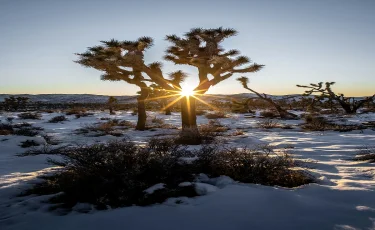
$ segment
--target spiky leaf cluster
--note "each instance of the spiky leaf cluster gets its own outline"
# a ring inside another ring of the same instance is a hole
[[[165,39],[173,44],[168,48],[164,57],[167,60],[177,64],[194,66],[200,71],[199,76],[200,84],[205,84],[204,87],[208,88],[230,77],[235,73],[242,73],[255,72],[261,69],[264,66],[255,63],[251,64],[251,60],[245,56],[239,56],[239,50],[233,50],[225,51],[220,45],[225,39],[236,35],[237,31],[233,29],[224,29],[221,27],[214,29],[208,29],[196,28],[187,33],[183,37],[179,37],[176,35],[168,35]],[[208,77],[209,73],[214,78],[209,81]]]

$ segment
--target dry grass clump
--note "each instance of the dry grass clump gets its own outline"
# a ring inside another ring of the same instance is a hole
[[[266,118],[274,118],[279,116],[272,111],[267,111],[269,110],[260,112],[260,116]]]
[[[26,148],[32,147],[37,146],[41,145],[34,140],[27,140],[22,142],[21,143],[20,147],[25,148]]]
[[[276,121],[271,119],[267,119],[267,120],[262,121],[257,124],[258,127],[260,128],[267,129],[278,128],[282,127],[281,124]]]
[[[26,113],[22,113],[18,114],[18,118],[21,119],[27,119],[40,120],[42,117],[42,115],[38,113],[28,112],[24,112]]]
[[[118,136],[122,136],[121,130],[126,129],[133,127],[134,127],[134,124],[128,121],[115,119],[111,119],[106,122],[86,125],[83,127],[75,131],[79,134],[92,134],[95,136],[102,136],[107,135]]]
[[[13,134],[14,129],[13,128],[11,124],[7,124],[3,123],[0,122],[0,135],[9,135]]]
[[[56,116],[52,118],[47,122],[51,123],[57,123],[69,120],[63,115],[59,115],[61,116]]]
[[[66,111],[65,112],[66,115],[74,115],[84,113],[88,112],[87,111],[87,110],[83,108],[72,108]]]

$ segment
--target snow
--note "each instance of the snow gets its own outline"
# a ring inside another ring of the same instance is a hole
[[[153,193],[157,190],[164,189],[165,185],[164,183],[160,183],[156,184],[150,187],[143,191],[146,192],[144,193],[151,194]]]
[[[217,178],[210,178],[202,173],[195,181],[181,183],[180,187],[193,185],[202,196],[193,198],[181,197],[170,198],[162,204],[157,204],[146,207],[135,206],[102,211],[96,210],[89,204],[77,204],[72,213],[57,213],[48,211],[50,205],[45,201],[53,195],[18,197],[17,195],[38,181],[38,174],[53,173],[56,169],[46,163],[47,155],[20,157],[15,155],[27,150],[19,146],[20,142],[27,140],[43,141],[41,137],[0,136],[0,230],[15,229],[19,230],[36,229],[40,230],[79,229],[165,229],[286,229],[375,229],[375,168],[373,163],[356,161],[350,161],[361,147],[375,144],[375,130],[370,129],[353,131],[344,133],[331,131],[317,132],[305,132],[297,126],[303,121],[299,120],[278,121],[279,123],[292,125],[293,129],[261,129],[256,125],[263,119],[257,118],[246,118],[242,115],[233,115],[229,118],[219,119],[222,124],[231,128],[225,134],[230,134],[236,129],[241,129],[245,134],[237,136],[229,135],[221,137],[229,145],[240,147],[270,144],[277,149],[287,148],[297,160],[309,166],[308,171],[318,179],[318,183],[306,185],[294,189],[239,183],[224,175]],[[66,144],[88,144],[122,138],[111,136],[91,137],[75,134],[75,130],[87,124],[103,121],[99,118],[106,117],[126,120],[135,123],[137,118],[128,112],[119,112],[115,115],[95,111],[93,116],[76,119],[73,115],[67,116],[69,120],[62,123],[50,123],[46,121],[61,113],[43,114],[43,120],[27,120],[35,126],[43,127],[45,133],[52,135],[60,141],[59,147]],[[138,144],[144,144],[148,138],[155,136],[165,137],[177,135],[178,129],[157,129],[140,132],[130,129],[121,131]],[[360,114],[344,117],[348,123],[357,124],[367,121],[375,121],[375,114]],[[161,118],[167,123],[179,127],[180,119],[178,112],[168,116],[152,112],[149,115]],[[145,191],[150,193],[163,187],[158,183]],[[17,115],[13,113],[2,113],[0,118],[3,122],[6,117]],[[203,116],[198,116],[198,123],[203,124],[209,121]],[[12,123],[20,123],[24,121],[16,118]],[[344,118],[330,118],[336,120]]]

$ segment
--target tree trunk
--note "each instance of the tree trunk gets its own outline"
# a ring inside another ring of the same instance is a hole
[[[180,136],[180,140],[178,140],[182,143],[194,145],[202,143],[201,142],[201,136],[200,136],[196,121],[196,100],[194,97],[190,97],[186,96],[188,97],[183,97],[181,100],[181,110],[182,130]]]
[[[141,88],[141,93],[139,97],[137,98],[138,106],[138,119],[137,124],[135,129],[137,130],[144,131],[146,128],[146,117],[147,119],[146,111],[145,100],[147,99],[149,92],[147,88]]]

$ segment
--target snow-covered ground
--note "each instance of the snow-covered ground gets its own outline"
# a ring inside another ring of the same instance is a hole
[[[226,132],[225,140],[228,144],[240,147],[268,143],[278,148],[288,147],[295,158],[309,162],[310,172],[318,178],[318,182],[293,189],[238,183],[224,176],[214,180],[203,180],[195,185],[201,196],[194,198],[171,198],[164,203],[146,207],[135,206],[103,211],[97,211],[87,204],[79,204],[73,212],[66,215],[60,215],[47,211],[49,205],[44,201],[49,197],[16,197],[24,188],[35,182],[38,175],[53,170],[46,162],[47,155],[20,157],[15,155],[26,150],[19,146],[20,142],[31,139],[42,142],[43,137],[0,136],[0,229],[36,229],[40,230],[61,229],[188,229],[321,229],[375,229],[375,164],[350,160],[362,146],[375,145],[375,130],[367,129],[362,131],[340,132],[329,131],[321,132],[305,132],[297,126],[302,120],[278,122],[291,125],[294,129],[260,129],[257,125],[261,118],[246,118],[242,115],[233,115],[229,118],[219,119],[222,124],[232,128]],[[91,137],[74,134],[74,130],[93,122],[106,122],[100,117],[109,117],[136,122],[136,116],[132,116],[130,112],[118,112],[115,116],[102,112],[95,112],[94,116],[77,119],[73,116],[67,116],[69,120],[62,123],[47,123],[49,119],[60,114],[54,113],[50,114],[44,113],[42,120],[27,120],[35,126],[43,127],[45,133],[52,135],[63,143],[91,143],[119,138],[113,136]],[[140,132],[129,129],[123,132],[134,141],[143,144],[149,137],[177,134],[178,129],[157,129]],[[375,114],[363,114],[346,118],[340,122],[359,123],[366,121],[375,121]],[[150,112],[163,120],[168,124],[180,126],[180,118],[178,113],[168,116]],[[245,134],[236,136],[230,134],[238,128]],[[199,116],[198,123],[203,124],[209,121],[203,116]],[[16,114],[0,114],[0,121]],[[163,185],[159,184],[149,190],[157,189]],[[13,123],[24,121],[16,118]],[[89,213],[81,213],[84,209]]]

